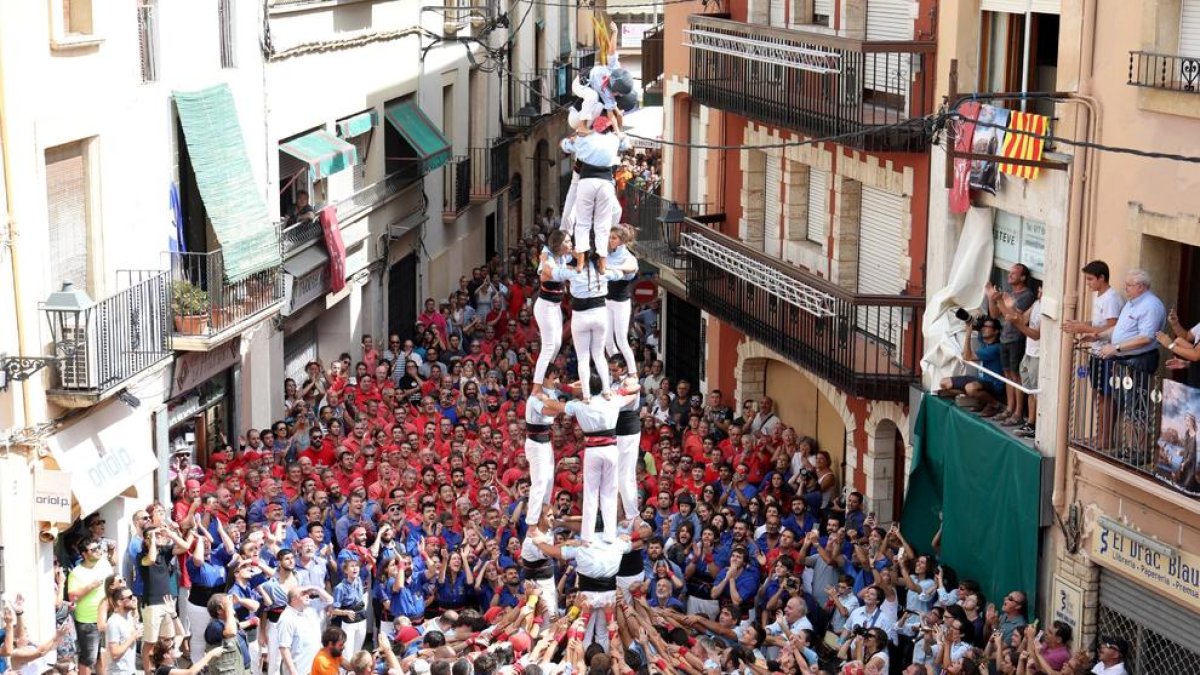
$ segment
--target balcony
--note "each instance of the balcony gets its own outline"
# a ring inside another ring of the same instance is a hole
[[[205,253],[170,253],[170,273],[171,317],[174,330],[172,344],[174,349],[182,351],[208,351],[238,335],[251,325],[276,313],[282,304],[283,294],[282,274],[278,266],[252,273],[243,279],[232,280],[226,279],[223,253],[220,249]]]
[[[171,344],[168,273],[153,271],[123,271],[117,274],[119,292],[94,303],[84,303],[80,312],[68,312],[48,306],[42,307],[51,322],[55,354],[61,358],[52,364],[48,400],[60,406],[74,408],[92,406],[118,392],[132,379],[169,360],[172,355]]]
[[[637,235],[636,248],[640,257],[662,268],[678,271],[684,269],[686,260],[679,249],[679,224],[665,223],[660,219],[666,216],[671,206],[677,207],[683,215],[702,223],[716,223],[724,220],[724,214],[715,211],[711,205],[702,203],[687,203],[673,202],[636,186],[630,181],[622,194],[623,208],[623,221],[632,225]],[[570,173],[565,178],[569,187]]]
[[[931,112],[934,42],[870,42],[694,15],[689,20],[686,45],[691,48],[690,95],[695,102],[813,137],[845,136],[836,142],[871,152],[924,152],[930,141],[922,117]]]
[[[300,222],[290,225],[286,225],[286,221],[280,221],[281,232],[282,252],[285,257],[304,248],[309,244],[322,239],[323,231],[319,221],[314,219]]]
[[[454,222],[469,207],[472,175],[470,156],[465,155],[453,157],[444,167],[443,216],[443,222],[448,224]]]
[[[1185,56],[1139,51],[1130,51],[1128,85],[1181,92],[1200,93],[1200,56]]]
[[[640,257],[683,278],[689,301],[851,395],[877,400],[907,401],[909,386],[919,380],[918,367],[922,352],[921,324],[925,299],[920,296],[870,296],[851,293],[801,269],[764,254],[701,223],[697,217],[687,217],[677,223],[659,221],[659,215],[671,205],[656,194],[643,193],[634,201],[627,200],[625,220],[639,231],[635,248]],[[704,205],[679,205],[697,211]]]
[[[547,115],[552,112],[550,81],[544,77],[544,72],[508,77],[508,92],[502,122],[504,129],[509,132],[526,134]]]
[[[485,202],[494,198],[508,187],[509,179],[509,143],[507,138],[493,138],[487,147],[473,147],[468,150],[471,161],[470,200],[474,202]]]
[[[1190,482],[1189,458],[1185,449],[1187,428],[1184,413],[1188,404],[1186,388],[1157,374],[1149,374],[1132,369],[1120,362],[1104,361],[1092,355],[1089,347],[1076,347],[1072,354],[1074,379],[1069,384],[1068,442],[1075,448],[1142,475],[1182,494],[1200,496]],[[1174,401],[1177,413],[1163,423],[1163,400]]]

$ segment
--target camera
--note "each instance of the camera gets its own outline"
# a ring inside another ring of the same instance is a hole
[[[799,583],[797,579],[792,577],[784,581],[784,586],[787,590],[792,591],[799,589]]]
[[[973,318],[968,310],[961,308],[959,308],[954,311],[954,316],[962,322],[970,324],[975,331],[980,331],[988,317],[984,314],[977,318]]]
[[[852,634],[859,637],[863,636],[867,633],[867,629],[865,626],[859,625],[852,630]]]

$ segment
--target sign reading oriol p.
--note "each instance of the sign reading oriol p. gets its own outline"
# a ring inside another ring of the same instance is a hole
[[[32,514],[35,521],[43,521],[51,523],[70,523],[72,519],[72,502],[71,473],[62,471],[43,469],[35,471]]]

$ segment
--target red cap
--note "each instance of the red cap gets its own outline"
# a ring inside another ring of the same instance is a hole
[[[419,631],[415,628],[411,626],[403,626],[397,633],[397,640],[402,643],[406,644],[415,640],[421,637]]]
[[[222,452],[213,454],[210,458],[210,464],[218,462],[228,462],[230,458],[228,454]]]
[[[598,133],[602,133],[609,129],[612,125],[611,121],[606,115],[598,116],[593,123],[593,130]]]
[[[244,462],[253,462],[258,461],[262,458],[261,454],[255,451],[251,450],[244,453],[242,457]]]
[[[199,481],[192,479],[186,481],[185,486],[188,490],[197,489],[201,488],[201,484]]]
[[[488,609],[484,616],[485,622],[493,625],[504,611],[503,607],[496,606]]]
[[[361,476],[354,476],[350,481],[350,488],[353,489],[360,488],[365,486],[365,479]]]

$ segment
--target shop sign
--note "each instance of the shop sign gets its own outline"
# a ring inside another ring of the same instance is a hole
[[[240,338],[236,338],[208,352],[188,352],[176,358],[173,371],[170,397],[173,398],[194,388],[240,362],[241,355]]]
[[[287,275],[289,281],[285,289],[284,303],[280,313],[285,316],[291,315],[312,301],[323,296],[329,289],[329,265],[321,265],[313,270],[299,277]]]
[[[39,469],[34,472],[34,494],[32,511],[34,520],[52,523],[69,523],[72,519],[71,507],[72,503],[71,476],[70,472],[44,469]]]
[[[1185,603],[1192,608],[1200,609],[1200,556],[1162,545],[1147,537],[1139,535],[1125,527],[1114,527],[1107,524],[1105,518],[1099,518],[1091,538],[1091,557],[1093,561],[1155,590]]]
[[[1083,610],[1083,590],[1078,586],[1068,581],[1060,575],[1054,575],[1051,588],[1053,620],[1062,622],[1070,626],[1077,634],[1080,629]]]
[[[1027,266],[1035,277],[1041,278],[1044,274],[1045,266],[1046,226],[1042,223],[1002,211],[997,211],[993,225],[994,265],[1006,269],[1019,262]]]
[[[623,49],[640,49],[643,39],[644,33],[656,26],[656,24],[646,23],[626,23],[621,25],[620,30],[620,47]]]
[[[83,515],[92,513],[158,467],[158,461],[152,449],[151,426],[146,416],[135,413],[121,402],[114,403],[85,417],[47,439],[48,447],[59,469],[69,469],[71,492]]]

